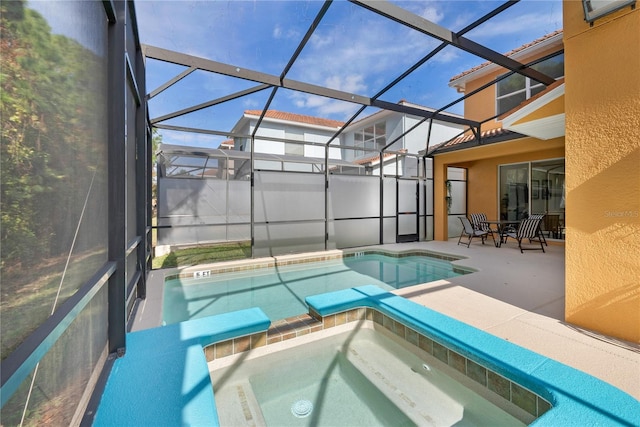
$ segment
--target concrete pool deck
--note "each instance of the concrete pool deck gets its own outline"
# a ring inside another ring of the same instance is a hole
[[[544,254],[540,251],[529,251],[521,254],[516,245],[509,243],[500,248],[474,241],[469,248],[457,244],[457,238],[446,242],[435,241],[372,246],[371,249],[388,249],[392,251],[409,251],[419,249],[460,256],[466,258],[454,263],[475,269],[475,273],[399,290],[394,292],[420,304],[511,342],[592,375],[622,390],[640,400],[640,345],[627,343],[581,330],[564,322],[564,247],[549,245]],[[138,307],[132,330],[145,329],[159,325],[162,302],[162,282],[167,271],[154,270],[148,282],[148,297]]]

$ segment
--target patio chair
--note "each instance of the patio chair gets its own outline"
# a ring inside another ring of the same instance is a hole
[[[543,244],[539,233],[540,219],[527,218],[522,221],[515,233],[513,232],[506,233],[504,237],[504,244],[509,237],[513,238],[518,241],[518,246],[522,254],[524,250],[538,250],[538,247],[530,248],[522,248],[522,240],[528,239],[530,244],[535,240],[540,243],[540,249],[545,252]]]
[[[463,229],[459,238],[458,245],[460,244],[463,236],[468,236],[468,241],[461,244],[465,244],[469,247],[471,242],[474,237],[480,237],[482,241],[482,244],[484,244],[486,238],[489,233],[483,230],[479,230],[475,229],[467,217],[458,217],[462,223]]]
[[[560,215],[553,214],[551,215],[546,215],[543,221],[544,226],[544,230],[548,232],[550,237],[556,238],[560,238],[560,230],[561,226],[560,219]]]
[[[493,234],[493,231],[487,222],[486,214],[482,213],[477,213],[473,214],[470,214],[470,220],[475,230],[481,230],[485,231],[489,234],[491,234],[495,243],[495,238]]]
[[[545,214],[532,214],[527,218],[532,219],[536,219],[540,220],[540,222],[538,228],[538,234],[544,244],[548,246],[548,244],[544,235],[542,228],[542,223],[546,224],[545,218]]]

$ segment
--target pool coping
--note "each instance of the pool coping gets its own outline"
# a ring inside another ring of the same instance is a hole
[[[208,275],[229,272],[242,272],[265,268],[339,259],[355,256],[359,254],[379,254],[394,257],[419,256],[426,256],[452,262],[453,271],[460,274],[466,274],[477,272],[476,268],[461,265],[468,257],[461,255],[453,255],[446,252],[427,249],[400,249],[365,248],[361,249],[338,249],[326,251],[279,255],[271,257],[225,261],[188,267],[157,269],[151,271],[147,280],[147,297],[134,305],[130,322],[128,326],[128,332],[148,329],[163,325],[162,308],[164,304],[164,287],[166,281],[181,278],[187,278],[192,279],[197,272],[208,272]]]
[[[149,426],[176,425],[219,426],[213,390],[203,348],[213,343],[241,336],[249,336],[267,329],[271,322],[259,308],[252,308],[129,333],[125,355],[115,360],[96,411],[92,426]]]
[[[371,285],[307,297],[311,313],[322,318],[363,308],[371,308],[408,327],[433,339],[471,361],[482,361],[482,365],[541,397],[553,406],[530,424],[538,426],[605,425],[610,424],[634,426],[640,418],[640,402],[621,390],[592,376],[509,342],[375,286]],[[245,337],[245,351],[251,348],[252,336],[262,336],[272,323],[259,308],[254,308],[131,333],[127,335],[127,351],[126,356],[115,361],[96,414],[94,425],[154,425],[169,424],[218,426],[219,422],[204,349],[214,343]],[[255,345],[266,345],[263,341]]]
[[[421,249],[395,250],[379,249],[355,249],[351,250],[335,250],[297,254],[290,254],[259,258],[229,261],[178,268],[169,269],[164,276],[164,280],[196,278],[203,273],[207,275],[222,273],[241,272],[273,267],[278,267],[355,257],[362,255],[382,255],[397,258],[413,256],[424,256],[452,262],[463,260],[464,257],[431,250]],[[477,271],[473,268],[453,264],[454,271],[463,274],[471,273]]]

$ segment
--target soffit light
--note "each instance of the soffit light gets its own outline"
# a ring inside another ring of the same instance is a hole
[[[597,19],[628,6],[635,8],[636,0],[582,0],[584,11],[586,21],[592,24]]]

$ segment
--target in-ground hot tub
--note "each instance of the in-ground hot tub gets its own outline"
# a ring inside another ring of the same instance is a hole
[[[454,368],[465,366],[465,375],[482,384],[482,372],[486,372],[485,379],[496,374],[509,381],[508,387],[511,401],[532,414],[547,402],[551,404],[534,422],[535,426],[565,426],[606,425],[637,426],[640,418],[640,402],[628,394],[594,377],[506,341],[374,286],[365,286],[306,298],[311,313],[326,326],[337,325],[338,319],[369,320],[382,325],[391,332],[413,343],[422,336],[431,340],[431,352],[434,357]],[[94,425],[220,425],[210,374],[203,348],[223,342],[251,343],[250,349],[264,346],[270,322],[261,310],[255,308],[127,334],[127,351],[126,356],[115,360],[94,420]],[[303,403],[292,408],[304,415],[310,408]],[[507,389],[492,390],[500,394]],[[235,368],[242,369],[242,361]]]
[[[381,325],[369,321],[355,322],[289,341],[260,348],[245,357],[240,356],[218,359],[209,363],[220,422],[222,426],[367,426],[459,426],[470,425],[503,426],[524,426],[536,418],[516,405],[474,382],[428,352],[399,338]],[[545,401],[545,410],[551,406]]]

